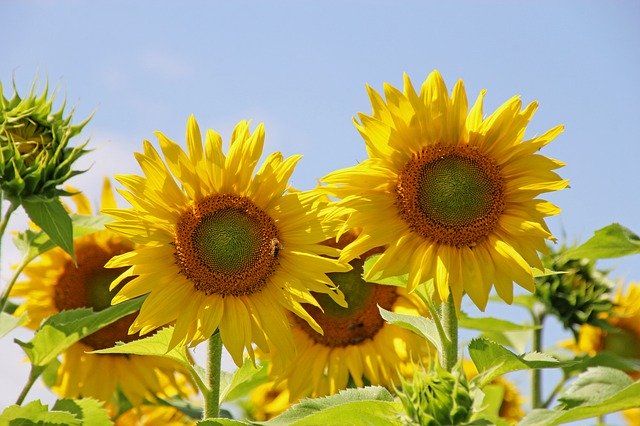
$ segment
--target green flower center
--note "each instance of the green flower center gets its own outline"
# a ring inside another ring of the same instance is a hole
[[[279,234],[274,220],[265,212],[256,206],[246,197],[228,194],[216,194],[198,201],[193,207],[186,210],[179,219],[176,230],[175,243],[175,255],[182,272],[190,281],[196,290],[209,295],[213,294],[238,296],[251,294],[259,291],[267,284],[269,276],[274,272],[278,264],[278,257],[284,248],[279,239]]]
[[[475,162],[463,157],[452,155],[423,164],[419,181],[417,203],[423,213],[435,221],[451,227],[468,225],[477,218],[485,215],[490,211],[492,203],[492,182],[481,167]]]
[[[221,209],[203,218],[193,234],[194,247],[203,263],[215,270],[230,274],[236,273],[246,268],[260,256],[260,232],[259,224],[253,219],[240,210],[236,209]]]
[[[500,169],[494,161],[474,148],[466,145],[454,146],[432,145],[413,155],[399,175],[396,187],[396,203],[401,216],[413,231],[434,242],[458,247],[465,246],[472,247],[493,231],[504,208],[504,187]]]
[[[390,311],[398,297],[396,287],[390,286],[378,285],[366,282],[362,278],[364,260],[356,259],[350,263],[353,269],[347,272],[327,274],[330,278],[342,291],[349,306],[344,308],[336,304],[327,294],[314,294],[322,309],[309,305],[304,305],[305,309],[318,323],[324,331],[324,336],[314,330],[302,319],[295,317],[297,324],[316,342],[327,347],[343,347],[351,345],[357,345],[373,338],[384,325],[384,321],[379,313],[378,305]]]

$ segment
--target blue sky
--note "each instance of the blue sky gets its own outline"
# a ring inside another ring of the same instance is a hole
[[[531,137],[563,122],[567,130],[542,152],[568,163],[559,173],[572,182],[569,189],[545,197],[564,209],[560,216],[549,221],[552,231],[569,242],[587,239],[593,231],[616,220],[640,234],[640,193],[638,189],[640,66],[640,3],[633,1],[543,1],[529,2],[507,1],[294,1],[260,1],[208,2],[40,1],[2,2],[3,40],[0,79],[6,87],[13,79],[23,94],[36,76],[51,83],[76,111],[79,120],[95,111],[95,116],[83,132],[96,150],[85,159],[93,168],[74,183],[97,201],[99,180],[106,174],[139,173],[132,156],[157,129],[182,142],[187,117],[194,113],[202,128],[215,128],[227,139],[235,123],[244,118],[266,123],[266,151],[281,150],[285,155],[304,154],[291,182],[304,190],[313,187],[317,179],[335,169],[350,166],[365,158],[364,146],[350,119],[358,112],[371,112],[364,84],[381,90],[383,81],[399,86],[406,71],[417,87],[431,70],[439,69],[451,90],[456,80],[463,78],[470,100],[483,88],[488,89],[485,112],[490,112],[516,93],[526,102],[538,100],[540,107],[526,134]],[[602,263],[615,269],[613,275],[640,281],[638,257]],[[15,388],[3,381],[0,391],[0,404],[12,403]],[[21,381],[24,376],[12,370],[11,376]],[[3,342],[1,356],[9,350]]]

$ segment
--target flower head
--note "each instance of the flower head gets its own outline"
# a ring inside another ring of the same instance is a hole
[[[640,283],[632,282],[627,285],[626,294],[621,287],[616,291],[613,301],[613,310],[609,313],[601,313],[600,318],[610,325],[607,329],[586,324],[580,327],[576,344],[565,345],[576,351],[586,353],[592,356],[603,351],[612,352],[622,357],[640,359]],[[640,371],[630,371],[629,374],[636,379],[640,378]]]
[[[380,285],[367,282],[362,278],[363,265],[367,258],[379,252],[382,248],[367,251],[351,261],[352,271],[327,274],[344,293],[348,307],[339,306],[323,294],[316,295],[320,307],[305,303],[304,308],[322,328],[323,334],[319,333],[299,318],[292,318],[294,337],[297,349],[296,357],[289,363],[284,372],[276,377],[285,378],[292,399],[309,396],[317,397],[334,394],[347,387],[350,382],[359,387],[367,385],[382,385],[392,389],[399,384],[401,377],[412,374],[414,363],[427,362],[435,351],[426,341],[410,331],[385,322],[379,313],[379,307],[392,311],[415,315],[427,315],[428,311],[423,301],[415,294],[410,294],[403,288],[390,285]],[[353,230],[342,235],[338,243],[334,240],[324,242],[340,248],[356,238],[358,232]],[[277,363],[277,351],[271,358]]]
[[[470,395],[467,381],[463,373],[456,368],[451,373],[436,364],[429,370],[418,369],[411,380],[403,380],[399,396],[408,418],[408,424],[417,424],[423,426],[457,425],[465,423],[471,415],[473,401]]]
[[[189,373],[173,361],[160,357],[114,354],[94,354],[88,352],[113,347],[119,341],[127,342],[137,339],[138,335],[128,335],[127,331],[136,315],[131,314],[83,338],[63,352],[61,365],[58,369],[56,382],[52,388],[58,395],[70,398],[91,397],[107,402],[111,408],[117,408],[117,389],[132,403],[137,405],[145,399],[152,400],[158,395],[166,396],[185,395],[195,391],[187,378]],[[103,268],[112,256],[129,252],[134,248],[133,243],[109,231],[105,230],[76,238],[74,242],[76,262],[59,247],[47,251],[23,270],[26,280],[15,284],[10,296],[24,298],[24,302],[16,310],[15,315],[28,314],[28,327],[36,329],[44,319],[60,311],[88,307],[97,312],[108,307],[114,294],[109,289],[111,282],[119,275],[119,271]],[[78,193],[73,196],[79,214],[91,214],[90,204],[84,195]],[[108,179],[105,184],[102,196],[102,207],[115,207],[115,200]]]
[[[536,153],[562,131],[561,125],[531,139],[524,140],[525,130],[538,105],[534,102],[523,109],[519,97],[512,98],[485,119],[482,108],[485,91],[481,92],[473,107],[469,111],[463,82],[459,81],[450,96],[440,74],[435,70],[428,77],[418,94],[405,74],[403,92],[385,83],[385,99],[368,87],[373,109],[372,115],[360,114],[355,124],[365,141],[369,158],[353,167],[336,171],[323,178],[328,192],[342,199],[335,215],[350,215],[343,229],[362,228],[360,236],[342,251],[341,260],[347,260],[373,247],[386,246],[386,250],[365,277],[409,275],[409,290],[433,279],[435,299],[446,300],[451,292],[458,308],[465,292],[481,310],[485,308],[492,285],[508,304],[513,300],[513,281],[531,292],[534,288],[532,267],[542,268],[538,253],[547,250],[545,240],[553,238],[544,221],[544,217],[560,213],[552,203],[536,198],[539,194],[564,188],[568,183],[553,172],[564,164]]]
[[[163,325],[176,322],[170,345],[185,344],[194,345],[207,339],[218,329],[224,344],[238,365],[242,365],[244,349],[253,357],[253,343],[266,353],[276,346],[284,358],[292,358],[294,350],[287,313],[292,312],[316,331],[322,332],[316,320],[303,309],[301,303],[318,304],[309,291],[325,295],[338,303],[345,304],[342,294],[325,274],[346,271],[349,267],[321,255],[337,251],[318,244],[328,238],[329,227],[321,222],[314,198],[298,192],[287,192],[288,180],[300,156],[285,158],[278,152],[269,155],[255,173],[264,143],[264,128],[260,124],[252,134],[246,121],[240,122],[234,129],[228,154],[223,154],[221,137],[212,130],[207,131],[204,149],[199,127],[192,116],[187,125],[187,153],[161,133],[157,133],[164,160],[149,141],[144,142],[144,152],[135,154],[145,176],[119,176],[118,180],[126,187],[121,193],[131,203],[132,208],[105,211],[118,220],[106,226],[142,245],[137,249],[112,259],[107,266],[127,269],[113,285],[129,279],[114,299],[114,303],[148,294],[139,314],[129,331],[145,334]]]
[[[0,188],[9,197],[19,199],[34,195],[38,195],[50,198],[66,193],[58,187],[68,179],[83,172],[72,170],[73,163],[81,156],[87,152],[84,148],[86,143],[76,147],[68,147],[69,140],[80,132],[89,119],[75,126],[70,124],[72,114],[64,118],[64,104],[57,112],[53,112],[53,96],[49,97],[47,88],[39,97],[35,93],[35,83],[27,97],[21,99],[16,90],[12,98],[5,98],[2,85],[0,83]]]
[[[607,278],[607,271],[598,270],[595,265],[595,261],[586,258],[561,261],[562,250],[543,256],[543,262],[548,269],[562,273],[551,275],[547,275],[536,278],[536,298],[544,304],[547,311],[557,317],[565,328],[571,329],[575,334],[581,325],[588,324],[596,326],[601,325],[601,316],[611,310],[613,306],[610,296],[612,284]]]

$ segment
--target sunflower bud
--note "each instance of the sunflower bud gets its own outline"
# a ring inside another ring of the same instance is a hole
[[[466,423],[471,415],[472,402],[467,381],[464,375],[459,371],[449,372],[436,364],[432,370],[417,369],[412,381],[402,381],[402,390],[398,393],[407,414],[406,424],[424,426],[457,425]]]
[[[547,312],[557,317],[565,327],[576,333],[580,326],[584,324],[601,326],[603,321],[599,318],[602,314],[610,311],[613,305],[610,296],[612,288],[612,284],[607,278],[608,271],[596,269],[594,260],[583,258],[564,261],[560,257],[561,250],[544,257],[543,262],[546,268],[563,273],[536,278],[536,297],[545,305]]]
[[[66,193],[57,187],[73,176],[83,172],[71,170],[74,161],[87,152],[84,148],[86,143],[74,148],[67,148],[68,140],[80,132],[89,119],[75,126],[70,124],[73,113],[64,118],[64,104],[57,112],[53,112],[53,104],[54,96],[48,97],[48,88],[38,97],[35,93],[35,83],[27,97],[21,98],[14,86],[14,94],[11,99],[5,98],[3,88],[0,83],[0,188],[7,198],[20,200],[33,195],[40,195],[49,199]]]

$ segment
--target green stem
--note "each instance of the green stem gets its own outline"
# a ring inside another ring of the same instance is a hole
[[[11,201],[4,216],[0,220],[0,260],[1,258],[2,238],[7,227],[11,216],[18,208],[20,205],[19,203],[15,203]],[[0,195],[0,207],[1,209],[1,204],[4,199],[4,197]]]
[[[32,259],[25,258],[15,269],[11,279],[6,287],[3,291],[0,297],[0,312],[4,312],[4,310],[13,286],[24,269]]]
[[[41,375],[45,368],[44,367],[32,365],[31,368],[28,379],[26,383],[16,401],[16,405],[21,405],[24,401],[28,393],[40,375]]]
[[[448,300],[441,305],[441,312],[442,324],[447,341],[443,343],[443,366],[450,373],[457,362],[458,352],[458,322],[457,313],[452,293],[450,294]]]
[[[219,417],[220,407],[220,400],[219,402],[220,392],[221,362],[222,344],[220,333],[216,331],[209,339],[208,355],[206,380],[207,390],[204,394],[204,412],[203,419],[214,418]]]
[[[535,305],[531,312],[534,326],[533,335],[532,350],[535,352],[542,352],[542,342],[543,334],[542,336],[543,327],[542,327],[545,317],[544,308],[537,310]],[[542,407],[541,396],[542,392],[541,385],[541,369],[531,369],[531,394],[532,408],[534,409]]]

